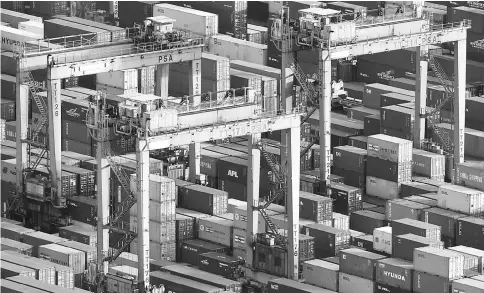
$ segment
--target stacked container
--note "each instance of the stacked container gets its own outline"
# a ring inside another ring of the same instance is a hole
[[[363,210],[352,213],[350,216],[350,229],[365,233],[366,234],[373,234],[374,229],[379,228],[385,226],[387,222],[385,219],[385,215],[373,211],[367,210]]]
[[[413,158],[412,173],[416,176],[422,176],[431,179],[440,181],[444,181],[445,173],[445,156],[434,153],[428,152],[423,150],[413,149]]]
[[[382,134],[379,134],[368,137],[368,155],[366,185],[366,194],[385,199],[396,199],[399,195],[401,183],[411,181],[412,155],[412,142],[410,141]]]
[[[413,283],[412,280],[413,263],[405,261],[394,258],[389,258],[387,259],[383,259],[378,261],[376,268],[376,287],[377,285],[393,288],[398,292],[397,288],[400,288],[401,292],[412,292]],[[391,290],[388,291],[392,292]]]
[[[211,188],[205,186],[195,185],[191,185],[187,186],[180,187],[179,194],[179,206],[187,209],[191,209],[197,211],[211,215],[219,215],[227,213],[228,196],[227,192]]]
[[[484,191],[484,162],[471,161],[471,162],[456,163],[456,168],[455,173],[456,184],[470,187],[479,190]]]
[[[147,67],[139,68],[138,71],[138,91],[143,94],[155,94],[155,75],[156,67],[154,66],[149,66]]]
[[[436,241],[440,241],[441,237],[441,227],[436,225],[430,224],[423,222],[406,218],[392,221],[392,227],[393,237],[409,233],[424,237],[428,239]]]
[[[339,270],[339,265],[335,264],[323,260],[317,259],[306,261],[303,264],[303,278],[305,283],[333,291],[338,292],[338,287],[339,282],[338,278]]]
[[[396,235],[393,239],[393,245],[392,249],[393,251],[392,256],[396,258],[402,259],[404,260],[413,261],[414,255],[413,253],[415,248],[424,247],[428,247],[426,246],[442,249],[444,248],[443,242],[436,240],[431,240],[425,237],[420,236],[408,233],[410,234]]]
[[[218,34],[218,15],[202,11],[184,7],[180,7],[170,4],[156,4],[153,9],[153,16],[164,16],[175,20],[174,25],[175,28],[183,29],[192,32],[194,36],[205,37],[209,37]]]
[[[310,236],[314,237],[315,245],[315,257],[320,259],[323,258],[338,255],[340,251],[348,247],[350,243],[350,232],[348,231],[338,229],[321,224],[308,224],[303,227],[302,232]]]
[[[376,268],[378,261],[385,258],[385,256],[366,251],[356,248],[352,248],[341,251],[339,259],[340,272],[339,279],[339,292],[344,293],[354,293],[358,292],[367,293],[372,293],[376,277]]]
[[[211,92],[216,92],[225,91],[229,90],[231,86],[230,81],[230,60],[227,58],[211,54],[206,53],[202,53],[201,65],[202,87],[202,93]],[[223,98],[225,96],[225,92],[223,92],[218,94],[216,98],[214,97],[212,98],[218,100]]]
[[[181,258],[181,262],[190,264],[198,267],[199,255],[209,252],[213,252],[228,253],[229,247],[213,243],[207,241],[201,240],[195,239],[197,240],[190,240],[182,242],[180,250]]]
[[[425,210],[423,216],[420,220],[432,224],[436,225],[441,227],[441,239],[444,243],[446,248],[450,247],[455,246],[458,227],[457,223],[458,219],[466,217],[466,215],[461,213],[451,211],[435,207],[433,207]]]
[[[482,244],[484,240],[484,233],[482,233],[484,226],[484,219],[477,218],[471,217],[466,217],[458,219],[457,224],[456,245],[463,245],[474,248],[478,249],[482,249]]]
[[[124,70],[105,73],[100,73],[96,75],[96,89],[104,91],[109,94],[116,95],[131,93],[138,93],[138,69],[130,69],[128,70]]]
[[[75,287],[82,287],[83,280],[86,267],[85,258],[86,260],[85,254],[81,251],[56,244],[50,244],[39,247],[39,257],[44,258],[56,264],[55,266],[56,268],[57,284],[61,283],[64,288],[72,288],[72,279]],[[72,269],[71,271],[62,267],[66,266]],[[56,267],[59,264],[61,267]]]
[[[241,40],[228,36],[219,34],[209,40],[209,51],[210,53],[229,58],[231,60],[240,60],[254,63],[260,65],[266,65],[267,53],[267,45],[258,44],[243,40]]]
[[[377,252],[384,253],[388,255],[391,255],[392,251],[392,227],[387,226],[385,227],[376,228],[373,232],[373,250]]]
[[[176,260],[175,214],[175,183],[173,179],[157,175],[150,175],[149,185],[149,218],[150,240],[150,257],[159,260]],[[130,210],[130,229],[135,232],[137,231],[137,222],[138,220],[137,203]],[[136,190],[137,183],[136,181],[137,175],[131,174],[131,190]],[[131,253],[137,253],[137,242],[133,241],[131,245]]]
[[[461,186],[447,184],[439,187],[438,196],[438,206],[444,209],[449,209],[458,212],[464,213],[464,214],[477,216],[484,215],[484,191],[481,191]]]
[[[430,208],[430,206],[416,202],[411,201],[404,199],[396,199],[387,201],[386,206],[385,212],[386,220],[390,221],[395,220],[407,218],[415,220],[421,220],[424,213],[424,210]]]
[[[352,146],[342,146],[333,148],[333,170],[334,174],[339,175],[344,177],[344,182],[345,184],[359,188],[364,192],[366,183],[364,179],[366,176],[367,153],[366,149],[362,149]],[[349,207],[348,213],[359,209],[357,203],[355,209],[350,211]],[[345,213],[342,211],[338,211],[339,208],[334,210],[338,212]],[[354,201],[356,203],[359,201]]]

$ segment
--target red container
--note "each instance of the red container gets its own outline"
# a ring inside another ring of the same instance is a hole
[[[337,255],[339,251],[348,247],[350,240],[350,235],[349,231],[340,230],[335,228],[326,226],[322,224],[313,224],[304,226],[302,233],[314,237],[315,245],[315,258],[323,258]]]
[[[89,105],[89,101],[85,100],[77,100],[72,99],[68,100],[65,100],[62,102],[61,117],[63,121],[68,120],[73,122],[80,123],[85,125],[86,117]]]
[[[72,219],[77,221],[95,226],[97,222],[97,199],[81,196],[75,196],[68,198],[67,205],[68,203],[68,214],[71,215]]]
[[[316,222],[326,221],[332,219],[333,207],[331,198],[313,194],[302,191],[300,193],[300,211],[299,213],[301,218],[306,219],[312,220]]]
[[[339,260],[340,270],[343,272],[360,277],[371,280],[375,280],[376,272],[376,267],[379,260],[386,258],[385,256],[355,248],[350,248],[340,252],[340,262]]]
[[[192,265],[197,266],[199,261],[199,255],[205,253],[209,252],[213,252],[228,253],[228,247],[223,246],[206,241],[200,240],[196,240],[190,240],[182,242],[181,247],[181,262],[187,263]]]
[[[436,225],[409,219],[401,219],[392,221],[392,232],[393,236],[397,236],[405,234],[410,233],[420,236],[425,237],[428,239],[433,240],[440,241],[441,237],[441,227]]]
[[[403,235],[393,236],[392,245],[392,251],[393,249],[392,255],[393,257],[409,261],[413,261],[413,257],[414,249],[416,248],[429,246],[431,247],[443,249],[444,247],[443,243],[438,240],[430,240],[424,237],[412,234],[405,234]]]
[[[178,196],[179,202],[179,206],[187,209],[191,209],[197,211],[211,215],[218,215],[223,214],[227,212],[227,208],[228,194],[227,192],[207,187],[198,185],[191,185],[189,186],[180,187]]]
[[[391,105],[393,106],[388,106],[381,108],[380,116],[381,118],[381,126],[391,128],[403,132],[410,132],[413,130],[414,122],[414,117],[415,111],[411,109],[406,108],[396,105]]]
[[[354,212],[362,209],[362,203],[361,199],[362,195],[362,192],[360,188],[353,187],[345,184],[333,183],[331,186],[331,198],[334,200],[333,205],[333,211],[337,213],[348,215]]]
[[[364,118],[364,135],[367,136],[378,134],[380,134],[381,130],[381,118],[380,114],[378,114],[374,115],[368,116]]]
[[[414,271],[413,274],[413,292],[418,293],[447,293],[452,292],[450,287],[452,283],[446,278],[441,277],[432,275],[424,272]]]
[[[348,145],[360,148],[366,150],[367,148],[367,143],[368,139],[367,136],[354,136],[348,139]]]
[[[358,188],[362,189],[360,190],[365,190],[366,182],[366,178],[365,174],[358,173],[356,172],[338,168],[337,167],[333,167],[332,169],[332,173],[336,175],[340,176],[344,178],[344,184]]]
[[[445,243],[447,247],[449,245],[454,246],[453,243],[457,233],[456,232],[458,219],[466,217],[467,215],[456,212],[435,207],[425,210],[420,220],[432,224],[442,227],[441,228],[442,239]]]
[[[200,173],[203,174],[214,177],[217,177],[217,167],[218,161],[219,159],[227,156],[227,155],[222,154],[211,151],[206,149],[202,149],[201,151],[200,166]]]
[[[372,235],[374,229],[386,226],[385,215],[371,211],[364,210],[353,212],[350,216],[350,229]]]
[[[352,237],[351,244],[351,245],[370,252],[374,252],[373,247],[373,235],[362,235],[364,236],[360,236]]]
[[[228,197],[231,198],[240,200],[245,201],[247,200],[247,188],[246,184],[243,184],[227,180],[223,180],[219,179],[218,182],[218,189],[225,191],[228,193]]]
[[[410,181],[412,173],[412,162],[407,162],[397,163],[382,159],[368,156],[367,161],[367,171],[366,175],[387,180],[393,182],[401,183]]]

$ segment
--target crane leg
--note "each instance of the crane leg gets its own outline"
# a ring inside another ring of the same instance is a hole
[[[426,113],[427,82],[428,63],[427,59],[423,58],[426,54],[428,57],[428,46],[421,46],[417,48],[416,56],[417,54],[416,71],[416,90],[415,88],[416,96],[415,114],[414,139],[414,148],[421,148],[423,142],[425,137],[425,118],[419,116]]]
[[[454,81],[454,122],[455,120],[454,129],[454,169],[456,163],[460,163],[464,162],[464,141],[465,131],[464,133],[465,125],[465,104],[466,70],[466,40],[462,40],[455,42],[454,48],[454,74],[455,72]]]
[[[319,71],[318,77],[319,79],[319,109],[320,117],[319,121],[320,137],[320,157],[321,155],[320,164],[320,176],[322,185],[320,189],[323,194],[329,194],[331,166],[331,110],[331,60],[329,56],[329,52],[325,50],[320,50]]]
[[[249,136],[249,144],[248,148],[249,154],[248,162],[249,162],[247,178],[247,219],[246,242],[246,263],[248,267],[253,267],[254,253],[252,245],[255,240],[256,234],[259,233],[258,228],[258,222],[259,216],[258,211],[253,209],[253,205],[258,204],[259,198],[260,170],[260,166],[261,154],[259,148],[255,145],[260,139],[260,134]]]
[[[288,278],[291,279],[298,280],[299,272],[299,235],[300,231],[299,226],[299,200],[300,178],[300,127],[295,128],[288,129],[287,144],[288,153],[287,158],[287,188],[288,192],[287,197],[286,206],[288,217],[288,267]]]
[[[137,201],[137,224],[138,242],[137,240],[138,248],[138,268],[139,292],[144,293],[150,291],[148,290],[150,283],[149,273],[150,265],[150,251],[149,228],[149,151],[145,150],[148,141],[137,139],[137,147],[136,158],[138,163],[137,170],[137,179],[139,183],[139,191]]]

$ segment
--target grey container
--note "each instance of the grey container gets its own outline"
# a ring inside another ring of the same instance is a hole
[[[329,293],[334,291],[327,290],[293,280],[291,280],[284,278],[280,278],[278,279],[273,279],[269,280],[268,285],[268,292],[271,293]]]
[[[47,259],[55,263],[71,267],[73,270],[74,274],[79,274],[84,272],[86,268],[86,262],[85,264],[86,257],[84,252],[68,247],[57,244],[48,244],[46,245],[39,246],[39,256]]]
[[[333,164],[338,167],[344,169],[354,171],[359,173],[363,173],[366,171],[367,151],[353,146],[342,146],[333,148]]]
[[[38,250],[39,246],[49,244],[53,244],[62,242],[66,241],[66,239],[53,235],[42,232],[36,231],[36,232],[25,234],[22,242],[32,245],[33,247],[32,255],[35,257],[38,257]]]
[[[241,291],[241,283],[210,273],[188,266],[182,264],[176,265],[166,266],[162,268],[162,271],[165,271],[171,274],[179,276],[196,281],[227,290],[232,290],[235,292]]]
[[[339,275],[339,293],[373,293],[375,284],[374,281],[356,276],[341,272]]]
[[[192,185],[190,186],[180,187],[179,192],[179,206],[212,215],[218,215],[227,213],[228,198],[228,194],[227,192],[199,185]]]
[[[368,234],[373,234],[373,230],[387,225],[386,224],[385,215],[371,211],[365,210],[362,210],[354,212],[350,215],[350,229],[354,230]]]
[[[478,249],[482,249],[482,243],[484,243],[484,233],[481,232],[484,230],[484,219],[477,218],[473,217],[468,217],[464,218],[460,218],[457,223],[456,245],[463,245],[474,248]]]
[[[479,273],[484,274],[484,251],[482,250],[464,246],[455,246],[453,247],[449,247],[449,250],[464,254],[465,258],[466,258],[465,261],[470,260],[468,265],[472,266],[472,258],[476,258],[477,262],[475,271]],[[464,269],[474,270],[471,266],[471,268],[468,267]]]
[[[392,247],[392,256],[398,258],[409,261],[413,261],[413,257],[414,257],[413,253],[416,248],[429,246],[435,248],[444,249],[444,245],[442,241],[434,240],[430,240],[424,237],[408,233],[403,235],[393,236]]]
[[[215,217],[199,219],[199,224],[198,235],[199,239],[206,240],[215,243],[230,247],[232,242],[233,234],[233,220],[231,220]]]
[[[416,235],[425,237],[431,240],[435,240],[440,241],[441,237],[441,227],[439,226],[406,218],[392,221],[392,225],[393,231],[392,229],[393,236],[397,236],[409,233],[415,234]]]
[[[60,227],[59,230],[59,236],[66,239],[82,243],[87,245],[94,246],[97,244],[97,231],[93,229],[88,229],[84,227],[78,226],[69,226],[65,227]]]
[[[56,283],[55,284],[60,287],[70,289],[74,288],[75,283],[74,278],[74,274],[73,269],[67,266],[62,265],[54,263],[55,273],[55,279]]]
[[[303,278],[305,283],[309,284],[336,292],[338,291],[338,286],[339,280],[338,276],[339,270],[339,265],[326,261],[318,259],[306,261],[303,264]]]
[[[415,270],[427,272],[431,274],[447,278],[451,280],[462,278],[464,275],[464,255],[453,251],[431,247],[421,247],[414,250],[414,259],[413,261]]]
[[[85,256],[85,263],[86,269],[85,267],[86,270],[89,264],[89,263],[98,261],[97,260],[97,248],[94,246],[89,245],[82,243],[74,241],[68,241],[60,243],[59,244],[59,245],[74,249],[83,252]]]
[[[208,293],[215,293],[222,292],[225,290],[214,286],[208,285],[202,283],[178,276],[163,272],[156,271],[158,272],[150,272],[150,283],[155,286],[163,285],[167,292],[173,292]]]
[[[21,264],[16,264],[5,261],[4,262],[2,259],[0,269],[1,267],[1,278],[4,279],[9,277],[18,276],[20,276],[19,275],[28,277],[34,279],[36,278],[36,271],[30,268],[19,265]]]
[[[340,252],[340,271],[346,273],[357,276],[367,279],[371,280],[375,280],[376,269],[376,265],[379,259],[387,258],[385,256],[363,250],[356,248],[350,248]]]
[[[407,182],[411,180],[412,172],[412,162],[403,162],[397,163],[382,159],[373,157],[367,157],[367,170],[366,175],[374,177],[379,178],[398,183]]]
[[[480,190],[484,190],[484,162],[473,161],[469,162],[460,163],[456,164],[456,168],[455,172],[456,172],[455,178],[456,180],[456,184],[466,186]]]
[[[1,224],[1,237],[21,242],[23,239],[24,235],[35,232],[35,230],[30,229],[14,224],[3,222]]]
[[[389,221],[407,218],[415,220],[420,220],[423,214],[425,209],[430,208],[430,206],[410,201],[403,199],[396,199],[387,201],[385,219]]]
[[[32,249],[33,249],[32,245],[27,244],[23,243],[13,240],[5,238],[2,237],[0,241],[1,245],[1,250],[9,250],[14,251],[30,256],[32,255]]]
[[[52,263],[47,261],[27,256],[14,252],[8,251],[4,251],[1,255],[1,260],[16,264],[20,263],[24,266],[28,268],[32,269],[36,271],[36,279],[49,284],[55,284],[55,269]]]
[[[425,194],[421,196],[417,195],[413,195],[408,197],[405,197],[405,200],[413,202],[418,203],[431,207],[436,207],[438,206],[437,195],[435,194]],[[419,218],[420,221],[423,218]]]
[[[7,293],[45,293],[46,291],[30,287],[26,285],[13,282],[12,281],[7,279],[3,279],[0,286],[2,292]]]
[[[313,194],[307,192],[301,191],[300,194],[300,207],[299,205],[300,213],[300,218],[312,220],[316,222],[319,222],[332,219],[332,202],[331,198]]]
[[[436,207],[425,210],[423,216],[420,220],[428,223],[436,225],[441,227],[442,240],[445,242],[446,246],[454,246],[455,242],[456,232],[458,219],[466,217],[467,215],[456,212]]]
[[[460,279],[462,280],[457,280],[452,282],[452,291],[455,292],[476,293],[480,293],[484,292],[484,282],[481,282],[477,280],[469,279]]]
[[[400,288],[411,292],[413,285],[412,279],[413,265],[411,262],[406,261],[394,258],[385,259],[379,260],[377,265],[376,272],[376,281],[381,284],[385,284],[389,285],[393,287]]]
[[[382,107],[380,112],[381,122],[381,127],[388,127],[399,131],[406,132],[411,132],[414,127],[414,117],[415,111],[407,108],[402,107],[398,105],[393,105],[391,106]]]
[[[303,234],[314,237],[315,257],[318,258],[323,258],[333,256],[339,254],[340,250],[347,248],[349,245],[350,239],[350,235],[349,231],[342,230],[331,227],[321,224],[311,224],[303,226],[302,233]]]
[[[429,193],[437,193],[438,189],[438,187],[430,185],[425,183],[417,182],[406,182],[401,184],[401,197],[405,198],[405,197],[413,195],[417,195]]]
[[[447,293],[451,292],[451,287],[450,289],[451,282],[446,278],[441,277],[433,275],[428,273],[414,270],[413,275],[413,292],[418,293]]]
[[[414,149],[413,152],[413,163],[412,170],[414,174],[421,175],[434,179],[441,178],[445,175],[445,156],[422,150]]]
[[[37,280],[30,279],[23,276],[15,276],[17,277],[12,277],[7,279],[11,281],[20,284],[24,284],[29,286],[29,287],[38,289],[44,291],[42,292],[59,293],[65,293],[66,289],[53,284],[48,284],[44,282]],[[69,289],[71,293],[87,293],[88,291],[78,288],[74,287],[76,288]]]

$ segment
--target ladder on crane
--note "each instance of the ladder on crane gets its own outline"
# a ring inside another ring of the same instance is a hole
[[[446,92],[445,99],[440,102],[436,107],[431,110],[426,112],[423,116],[427,119],[431,128],[441,141],[442,147],[445,152],[451,153],[454,147],[453,142],[453,138],[449,134],[449,133],[439,126],[440,121],[438,121],[439,114],[442,108],[448,101],[453,100],[454,96],[454,90],[452,85],[452,81],[449,79],[447,75],[433,55],[429,55],[429,63],[432,69],[438,78]],[[451,111],[451,117],[453,117],[452,110]]]

